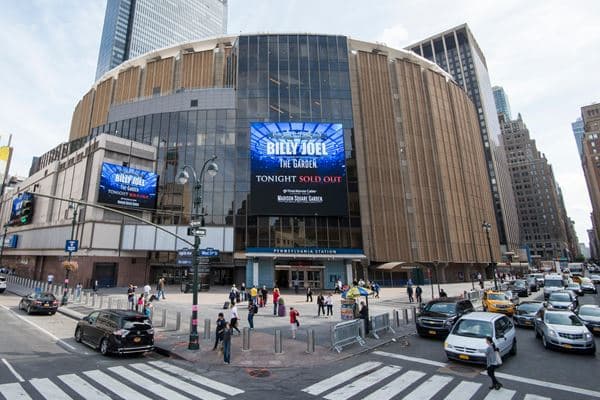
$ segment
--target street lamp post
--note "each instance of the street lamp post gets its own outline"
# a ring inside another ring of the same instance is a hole
[[[5,224],[4,228],[4,232],[2,237],[2,241],[0,249],[0,268],[2,267],[3,253],[6,240],[7,232],[8,228]]]
[[[497,280],[496,275],[496,271],[495,262],[494,262],[492,250],[490,238],[490,231],[492,227],[492,225],[484,220],[482,227],[486,233],[486,235],[488,246],[490,258],[490,265],[492,268],[493,275],[494,279],[494,286],[495,290],[498,290]]]
[[[193,179],[193,207],[190,225],[191,232],[194,237],[194,246],[192,255],[194,275],[193,278],[193,286],[192,317],[188,347],[189,350],[197,350],[200,348],[199,343],[199,337],[197,328],[198,312],[198,260],[201,237],[205,232],[197,228],[204,225],[204,211],[201,212],[203,199],[202,188],[202,184],[205,172],[208,172],[210,176],[215,176],[218,171],[218,165],[214,162],[218,157],[215,155],[204,162],[203,166],[199,175],[197,175],[195,169],[188,165],[184,165],[182,169],[178,174],[176,178],[177,183],[183,185],[187,183],[190,177],[187,170],[191,171]]]
[[[71,267],[65,268],[65,275],[63,295],[61,301],[61,305],[66,305],[68,302],[68,292],[69,274]],[[78,204],[69,204],[69,208],[73,209],[72,223],[71,230],[70,240],[74,240],[75,229],[77,217],[78,209]],[[72,251],[68,251],[68,263],[70,264],[71,259],[72,255]]]

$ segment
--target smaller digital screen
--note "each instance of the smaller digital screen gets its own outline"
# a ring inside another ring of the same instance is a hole
[[[102,168],[98,196],[98,202],[122,207],[137,208],[154,209],[156,206],[158,175],[156,173],[104,162]]]

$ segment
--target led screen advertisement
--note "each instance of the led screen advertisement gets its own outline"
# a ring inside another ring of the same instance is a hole
[[[158,175],[152,172],[132,168],[104,162],[102,166],[97,202],[122,207],[152,209],[156,206]]]
[[[283,122],[279,123],[252,123],[250,129],[251,191],[250,214],[255,215],[311,215],[334,216],[347,214],[347,200],[346,173],[343,129],[342,124],[329,123],[300,122],[296,123]]]

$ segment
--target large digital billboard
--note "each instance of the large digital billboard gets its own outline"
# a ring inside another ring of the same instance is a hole
[[[104,162],[102,165],[98,196],[98,202],[123,207],[153,209],[156,205],[158,175],[152,172],[132,168]]]
[[[251,197],[249,213],[253,215],[313,215],[334,216],[347,214],[347,193],[343,126],[337,123],[292,122],[270,123],[257,123],[251,123],[250,131],[251,183]]]

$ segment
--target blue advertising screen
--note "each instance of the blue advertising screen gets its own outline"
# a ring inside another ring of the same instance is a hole
[[[347,214],[347,196],[343,125],[334,123],[292,122],[280,123],[252,123],[250,135],[251,181],[251,198],[249,213],[253,215],[316,215],[331,216]]]
[[[156,205],[158,175],[152,172],[132,168],[108,163],[104,162],[102,166],[98,197],[98,202],[117,206],[135,208],[144,208],[153,209]]]

